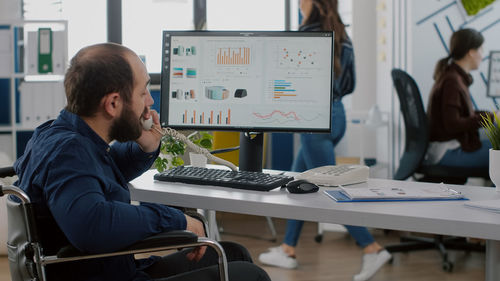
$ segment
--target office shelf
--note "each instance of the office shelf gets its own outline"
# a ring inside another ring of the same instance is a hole
[[[5,40],[4,43],[8,41],[7,49],[4,55],[9,51],[7,65],[0,73],[0,79],[4,80],[8,80],[8,94],[0,95],[0,103],[9,104],[8,108],[10,112],[8,119],[4,119],[0,120],[0,133],[3,135],[11,135],[11,146],[1,144],[3,151],[11,154],[12,160],[15,160],[18,156],[17,150],[20,143],[18,143],[18,133],[32,131],[36,125],[31,126],[27,126],[20,121],[21,96],[18,93],[18,87],[22,81],[63,81],[63,75],[43,74],[28,75],[24,70],[29,69],[28,64],[28,58],[29,48],[39,43],[28,40],[28,32],[32,32],[37,30],[41,27],[50,27],[52,30],[60,32],[62,41],[55,42],[60,45],[55,46],[54,40],[51,41],[51,48],[57,47],[61,50],[60,55],[62,55],[64,64],[63,68],[66,68],[67,58],[67,33],[68,25],[66,20],[10,20],[8,21],[0,21],[0,26]]]

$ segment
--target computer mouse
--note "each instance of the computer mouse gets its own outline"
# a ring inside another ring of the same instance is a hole
[[[310,182],[306,180],[300,179],[301,180],[296,180],[289,182],[286,186],[287,190],[291,193],[297,193],[299,194],[304,193],[308,193],[317,192],[319,189],[319,187],[313,183]]]

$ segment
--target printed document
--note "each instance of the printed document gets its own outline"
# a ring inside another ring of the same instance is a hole
[[[425,184],[414,182],[410,183],[405,183],[404,187],[371,186],[359,185],[341,186],[341,191],[348,197],[353,200],[364,199],[371,199],[375,200],[382,199],[406,199],[410,200],[414,199],[418,200],[419,199],[459,199],[464,198],[463,194],[451,188],[445,184]]]
[[[466,206],[471,207],[478,208],[486,210],[495,212],[500,213],[500,199],[493,199],[495,200],[491,200],[473,201],[465,203]]]

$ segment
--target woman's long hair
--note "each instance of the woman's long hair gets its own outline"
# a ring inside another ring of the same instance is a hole
[[[334,31],[334,69],[335,77],[339,76],[342,70],[340,60],[341,50],[341,46],[342,42],[347,40],[347,35],[345,30],[345,26],[342,21],[338,12],[338,0],[311,0],[313,4],[312,10],[310,14],[302,23],[302,25],[306,25],[314,23],[320,23],[322,30],[327,31]]]
[[[481,33],[473,29],[462,29],[453,33],[453,34],[450,40],[450,52],[448,56],[438,61],[435,67],[433,78],[437,82],[442,76],[449,64],[451,60],[456,61],[461,59],[467,55],[470,50],[480,48],[484,41],[484,38]]]

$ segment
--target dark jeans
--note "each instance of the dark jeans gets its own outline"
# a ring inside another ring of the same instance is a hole
[[[329,134],[301,134],[301,147],[293,163],[292,171],[300,172],[325,165],[335,165],[336,163],[334,150],[336,145],[340,142],[346,130],[346,117],[344,107],[341,101],[335,101],[332,105],[332,132]],[[366,227],[344,225],[350,234],[356,241],[359,246],[363,248],[376,241]],[[297,245],[304,222],[296,220],[288,220],[284,239],[283,243],[294,247]]]
[[[170,255],[164,256],[162,259],[146,269],[144,271],[156,281],[172,281],[176,280],[191,281],[189,280],[197,281],[201,280],[206,281],[219,280],[219,272],[217,264],[218,259],[215,251],[209,247],[200,262],[189,261],[185,256],[188,250],[180,251]],[[259,267],[252,263],[251,257],[246,248],[238,244],[231,242],[220,242],[225,251],[228,263],[228,270],[229,280],[233,281],[271,281],[266,272]]]

